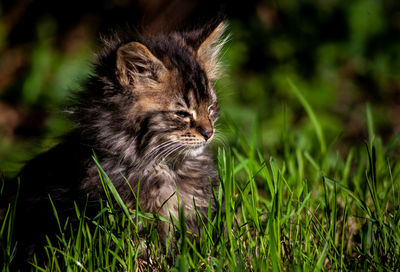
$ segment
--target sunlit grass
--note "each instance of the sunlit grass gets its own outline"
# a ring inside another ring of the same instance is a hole
[[[359,270],[374,271],[397,271],[400,266],[400,213],[399,209],[400,173],[398,162],[392,153],[399,140],[399,135],[385,148],[374,130],[372,110],[367,106],[365,118],[370,138],[366,145],[354,145],[345,155],[339,155],[331,143],[324,141],[322,128],[319,124],[318,115],[301,95],[301,91],[291,83],[292,88],[314,125],[316,137],[311,148],[297,143],[298,139],[287,130],[287,124],[283,124],[280,144],[272,151],[259,150],[257,125],[247,136],[239,135],[234,125],[230,125],[230,135],[237,138],[236,144],[218,150],[218,168],[221,184],[218,192],[212,192],[218,208],[217,216],[212,219],[210,211],[204,220],[199,219],[202,234],[197,244],[186,237],[184,221],[173,218],[164,218],[141,211],[138,205],[135,210],[129,210],[122,201],[108,177],[94,157],[107,198],[95,219],[86,218],[85,211],[75,210],[80,223],[77,230],[71,233],[69,225],[61,221],[58,241],[49,241],[45,249],[48,259],[46,263],[33,265],[33,271],[133,271],[137,270],[186,271],[351,271]],[[9,238],[12,227],[13,210],[11,205],[0,225],[2,248],[4,259],[3,270],[6,271],[14,248]],[[161,243],[155,227],[158,220],[169,221],[174,227],[170,248]],[[137,235],[139,225],[143,228],[141,236]],[[273,157],[267,153],[278,154]]]

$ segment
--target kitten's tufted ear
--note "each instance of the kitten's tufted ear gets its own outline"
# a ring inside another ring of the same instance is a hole
[[[167,70],[162,62],[152,54],[148,48],[144,45],[138,42],[131,42],[122,46],[118,49],[117,54],[116,67],[117,65],[116,74],[118,79],[121,85],[126,87],[138,82],[142,83],[147,81],[149,83],[155,83],[159,82],[162,77],[166,72]]]
[[[219,76],[219,55],[222,48],[228,37],[222,38],[222,37],[226,29],[226,24],[222,21],[205,39],[199,46],[197,50],[197,55],[200,62],[210,78],[211,79],[217,79]]]

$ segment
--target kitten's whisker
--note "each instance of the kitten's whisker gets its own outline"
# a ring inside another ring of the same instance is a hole
[[[140,161],[140,162],[137,166],[137,168],[141,169],[142,168],[146,168],[148,165],[153,164],[157,157],[168,151],[172,145],[176,143],[176,141],[172,140],[168,140],[168,141],[161,143],[154,147],[148,152],[145,155]]]
[[[219,130],[216,130],[215,133],[216,135],[225,136],[225,134]]]
[[[161,149],[165,148],[170,145],[174,143],[174,141],[170,140],[165,142],[164,142],[154,147],[148,152],[146,154],[143,158],[144,159],[146,159],[146,157],[149,157]]]
[[[157,163],[157,162],[160,157],[162,162],[163,160],[163,156],[171,151],[172,151],[178,147],[174,145],[173,146],[169,146],[169,147],[162,151],[158,154],[157,155],[152,161],[152,162]],[[176,144],[180,145],[177,143],[176,143]]]
[[[185,161],[185,159],[188,154],[188,152],[189,148],[186,146],[185,145],[182,151],[184,155],[183,156],[182,161]]]
[[[225,147],[225,148],[229,146],[228,141],[225,139],[221,137],[217,137],[216,140]]]
[[[177,141],[170,140],[165,142],[164,142],[151,149],[143,158],[144,161],[148,159],[149,157],[152,161],[151,157],[156,154],[157,154],[158,151],[165,149],[172,145],[177,143]]]
[[[176,151],[178,150],[183,146],[181,145],[178,146],[173,148],[170,152],[165,155],[161,161],[165,161],[167,158],[169,156],[175,152]]]
[[[220,135],[216,135],[215,134],[214,139],[223,143],[225,143],[225,139]]]
[[[151,154],[152,153],[158,149],[159,149],[166,146],[167,145],[171,145],[169,144],[176,142],[172,140],[168,140],[168,141],[163,142],[159,144],[154,147],[148,152],[147,153],[147,154]]]
[[[175,169],[175,166],[178,161],[181,157],[182,154],[183,156],[183,158],[181,160],[183,163],[187,154],[185,151],[187,150],[187,146],[182,145],[181,148],[182,146],[181,150],[179,150],[177,155],[175,157],[173,163],[172,168]]]
[[[169,156],[173,154],[177,151],[182,148],[182,145],[181,145],[179,146],[178,146],[174,148],[164,156],[163,161],[165,161]]]
[[[149,162],[149,164],[158,164],[159,159],[163,157],[163,155],[167,153],[175,147],[172,146],[167,148],[166,148],[162,150],[152,158],[151,159]]]
[[[226,139],[225,135],[221,134],[216,134],[214,137],[215,141],[219,142],[221,144],[226,148],[230,145],[228,145],[227,137]]]

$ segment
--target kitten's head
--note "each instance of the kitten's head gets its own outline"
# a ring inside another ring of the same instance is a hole
[[[225,24],[221,23],[215,28],[182,33],[173,33],[168,35],[151,37],[139,42],[135,41],[123,44],[116,51],[116,78],[123,91],[132,94],[134,102],[128,115],[136,136],[137,147],[144,155],[173,152],[177,150],[186,151],[186,154],[196,155],[212,140],[215,132],[215,122],[218,117],[219,108],[213,82],[218,76],[218,55],[222,46],[221,37],[225,28]]]

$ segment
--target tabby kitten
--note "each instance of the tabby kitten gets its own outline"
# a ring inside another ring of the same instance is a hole
[[[156,213],[168,219],[171,214],[178,219],[178,191],[180,204],[183,208],[188,231],[198,233],[194,208],[194,200],[200,213],[206,215],[210,199],[213,212],[215,207],[209,182],[215,187],[219,185],[218,176],[207,148],[215,133],[215,122],[218,117],[219,108],[213,82],[218,77],[218,54],[222,46],[221,39],[225,26],[221,23],[215,27],[210,26],[194,31],[152,36],[140,36],[118,35],[107,41],[94,66],[94,75],[88,80],[78,98],[72,114],[76,127],[62,143],[29,162],[20,174],[21,188],[17,210],[16,231],[19,259],[28,260],[44,239],[45,233],[54,233],[57,227],[49,197],[53,202],[63,223],[67,217],[74,218],[73,203],[83,206],[88,197],[89,203],[95,207],[104,192],[92,156],[94,150],[100,164],[111,180],[128,207],[134,210],[136,202],[130,187],[136,192],[139,178],[140,184],[138,201],[142,211]],[[163,241],[167,238],[170,226],[166,223],[159,223],[158,230]],[[87,211],[94,216],[98,210],[89,206]]]

